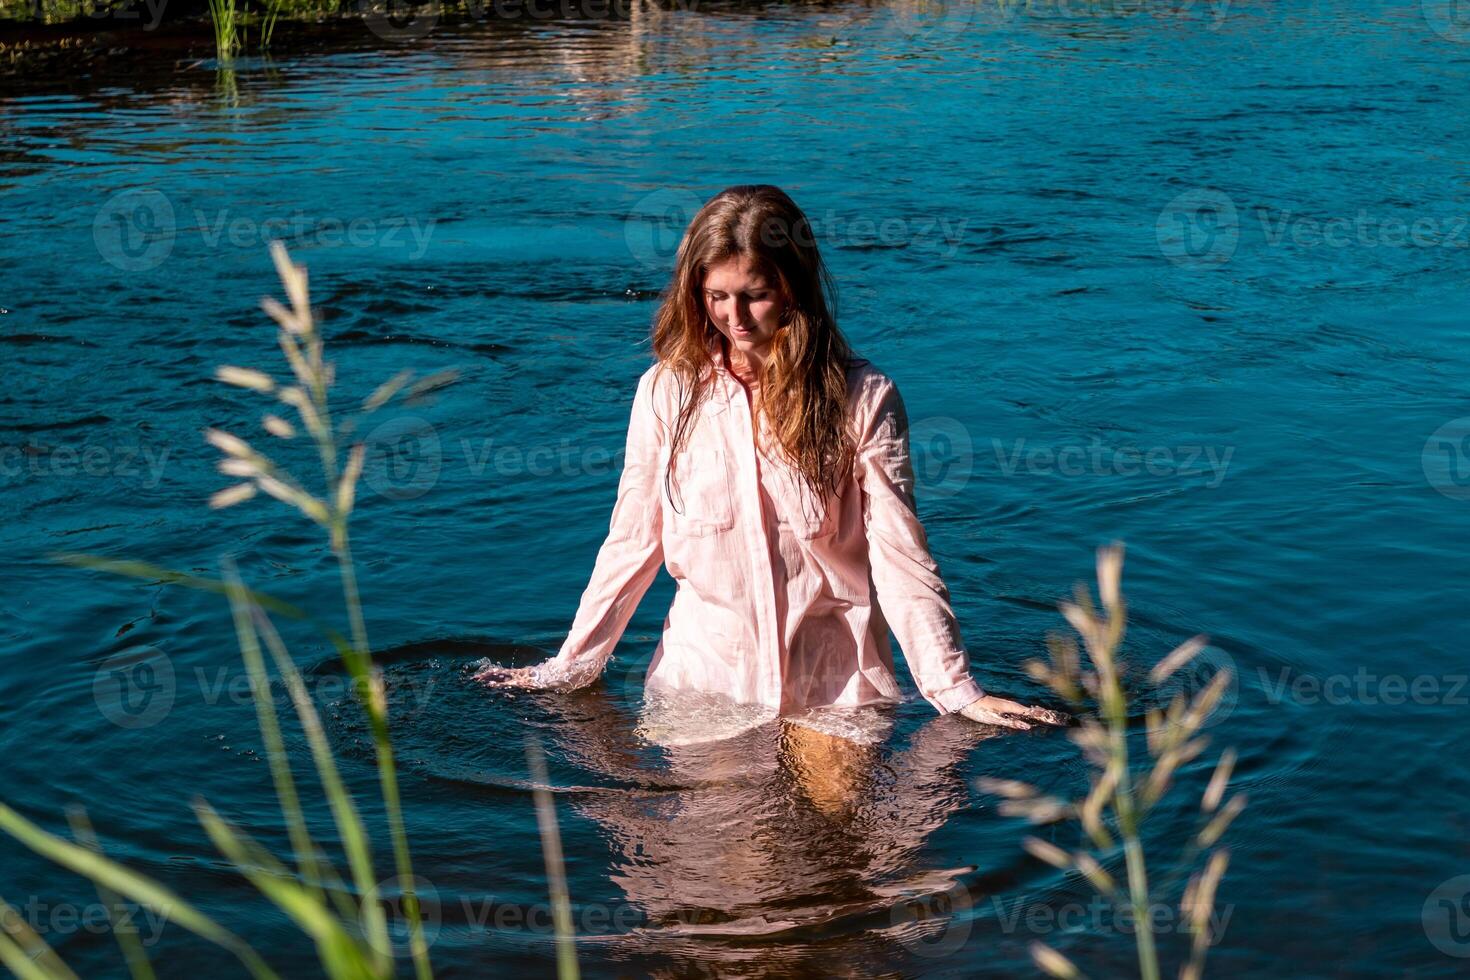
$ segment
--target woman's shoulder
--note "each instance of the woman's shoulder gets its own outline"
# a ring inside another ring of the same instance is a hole
[[[850,398],[855,405],[880,400],[896,387],[891,377],[872,361],[857,354],[848,360],[847,370]]]

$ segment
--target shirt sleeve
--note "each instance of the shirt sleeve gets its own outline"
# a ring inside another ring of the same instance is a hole
[[[663,428],[653,409],[652,389],[654,369],[647,371],[640,380],[631,409],[623,468],[607,535],[597,555],[591,578],[582,594],[571,629],[555,657],[536,666],[533,673],[535,687],[578,688],[594,682],[603,671],[636,608],[653,581],[664,558],[662,542],[662,515],[657,488]]]
[[[917,515],[906,410],[896,385],[885,377],[875,395],[876,409],[861,427],[857,462],[870,564],[878,605],[899,643],[919,691],[941,714],[954,713],[986,693],[971,676],[969,660],[947,589],[927,546],[927,537]]]

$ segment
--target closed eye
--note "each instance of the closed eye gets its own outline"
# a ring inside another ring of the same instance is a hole
[[[751,301],[762,301],[771,298],[772,293],[768,290],[761,290],[750,294],[743,294]],[[710,300],[719,301],[727,298],[725,293],[711,291],[706,291],[706,295]]]

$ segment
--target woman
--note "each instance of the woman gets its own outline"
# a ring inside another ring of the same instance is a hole
[[[887,631],[895,633],[920,692],[937,711],[1009,728],[1067,724],[1066,715],[987,694],[972,677],[956,619],[916,512],[904,406],[894,382],[849,349],[830,311],[831,283],[803,214],[785,193],[770,185],[730,187],[710,200],[692,220],[678,251],[673,280],[653,324],[654,365],[641,377],[632,407],[625,462],[610,528],[568,636],[554,658],[529,668],[484,667],[476,677],[495,685],[572,689],[597,679],[661,564],[679,586],[644,683],[649,694],[677,692],[717,695],[787,716],[899,700]]]

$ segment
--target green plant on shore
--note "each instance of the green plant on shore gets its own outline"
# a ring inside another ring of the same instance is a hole
[[[234,0],[208,0],[212,27],[215,40],[217,59],[223,62],[230,61],[243,45],[243,22]]]
[[[1032,835],[1022,843],[1028,853],[1061,870],[1079,872],[1104,899],[1129,906],[1141,980],[1158,980],[1160,973],[1152,919],[1153,903],[1141,834],[1144,821],[1168,790],[1179,767],[1199,757],[1210,740],[1199,733],[1231,681],[1231,672],[1220,669],[1192,699],[1180,691],[1165,709],[1150,709],[1145,716],[1149,769],[1135,773],[1128,742],[1129,698],[1122,681],[1123,665],[1118,658],[1128,616],[1121,590],[1122,544],[1097,549],[1097,574],[1101,611],[1096,608],[1087,589],[1079,583],[1074,601],[1060,603],[1061,612],[1082,639],[1089,665],[1083,665],[1075,639],[1053,633],[1047,637],[1050,662],[1028,661],[1026,671],[1079,709],[1095,701],[1100,718],[1086,718],[1071,735],[1093,767],[1090,792],[1082,801],[1063,801],[1021,781],[987,778],[977,781],[980,789],[1003,798],[1000,813],[1027,817],[1035,825],[1077,820],[1093,848],[1072,853]],[[1215,895],[1229,860],[1229,850],[1215,845],[1247,802],[1240,792],[1220,806],[1237,758],[1233,749],[1224,751],[1200,802],[1200,826],[1178,863],[1190,868],[1205,851],[1211,852],[1185,888],[1179,907],[1191,939],[1188,958],[1179,969],[1180,980],[1200,980],[1208,948],[1220,937],[1211,935]],[[1176,648],[1150,670],[1149,681],[1159,686],[1206,647],[1206,638],[1198,635]],[[1037,965],[1054,977],[1079,978],[1082,972],[1057,950],[1037,941],[1030,949]],[[1116,854],[1121,847],[1127,876],[1118,883],[1099,860]]]
[[[392,952],[367,830],[340,775],[320,718],[299,672],[271,621],[270,611],[300,617],[300,610],[246,588],[228,561],[219,581],[183,575],[140,563],[73,555],[61,557],[66,563],[216,592],[228,597],[239,647],[247,670],[270,771],[296,866],[278,859],[200,798],[193,807],[209,838],[245,878],[314,940],[325,974],[335,978],[375,978],[393,975]],[[219,470],[242,481],[211,496],[212,508],[232,506],[263,492],[291,505],[326,530],[337,563],[349,622],[350,638],[326,629],[347,668],[374,742],[376,767],[394,855],[395,875],[409,929],[409,948],[419,980],[432,976],[401,806],[395,760],[389,738],[387,698],[381,674],[372,661],[347,529],[364,463],[364,445],[353,445],[343,458],[342,438],[353,430],[357,419],[335,423],[327,395],[335,377],[309,304],[306,269],[291,262],[284,247],[275,242],[271,250],[291,307],[267,297],[261,304],[280,327],[278,338],[295,383],[281,384],[265,372],[233,366],[219,367],[216,377],[225,383],[271,395],[295,413],[298,422],[267,412],[261,424],[270,436],[291,441],[304,428],[319,454],[327,493],[318,498],[243,438],[215,429],[206,430],[206,439],[224,454]],[[166,887],[104,856],[83,814],[71,815],[76,844],[47,832],[1,803],[0,828],[40,855],[95,882],[108,909],[127,899],[232,952],[255,978],[276,976],[261,956],[246,943]],[[346,858],[351,887],[344,884],[308,829],[275,709],[263,649],[268,653],[295,709]],[[31,978],[74,977],[60,959],[0,895],[0,962],[17,976]],[[406,370],[382,384],[363,402],[361,415],[370,414],[403,392],[408,401],[453,381],[454,371],[414,380]],[[133,977],[152,977],[146,954],[128,930],[114,929]]]

